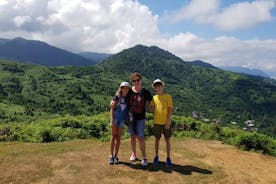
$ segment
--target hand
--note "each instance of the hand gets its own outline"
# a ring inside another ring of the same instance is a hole
[[[115,104],[114,100],[111,100],[110,102],[110,106],[113,106]]]
[[[166,123],[165,128],[165,129],[169,130],[167,129],[170,129],[170,123]]]

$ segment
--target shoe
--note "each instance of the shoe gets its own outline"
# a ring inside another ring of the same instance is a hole
[[[114,164],[114,159],[112,155],[110,155],[108,161],[108,163],[111,164],[109,165]]]
[[[168,157],[167,156],[166,165],[166,166],[171,167],[172,165],[171,159]]]
[[[153,162],[154,165],[158,165],[159,160],[157,155],[156,157],[155,155]]]
[[[148,162],[146,158],[143,158],[141,162],[142,165],[144,166],[148,166]]]
[[[114,159],[114,164],[119,164],[119,160],[118,156],[115,156]]]
[[[137,157],[135,153],[132,153],[129,159],[129,160],[133,162],[137,160]]]

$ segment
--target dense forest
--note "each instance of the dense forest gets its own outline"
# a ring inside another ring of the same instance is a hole
[[[192,116],[192,112],[197,112],[200,118],[205,120],[210,123],[218,120],[222,126],[232,126],[231,122],[237,122],[237,128],[243,128],[245,120],[255,120],[255,125],[259,132],[276,136],[276,129],[274,125],[276,120],[276,88],[274,80],[268,80],[264,78],[244,75],[223,71],[219,69],[197,66],[193,66],[170,53],[157,47],[147,47],[140,45],[131,48],[114,55],[101,63],[90,67],[45,67],[37,65],[29,65],[8,61],[0,60],[0,119],[2,123],[9,122],[34,121],[39,119],[63,116],[67,114],[72,115],[94,115],[109,111],[109,101],[114,94],[120,82],[128,80],[131,72],[140,72],[143,76],[143,82],[144,86],[154,93],[150,85],[154,79],[159,78],[166,82],[165,91],[169,93],[173,96],[174,106],[174,115]]]

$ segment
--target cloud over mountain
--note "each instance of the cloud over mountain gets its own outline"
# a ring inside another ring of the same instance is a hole
[[[0,0],[0,38],[6,38],[23,37],[27,39],[40,40],[64,49],[75,52],[91,51],[105,53],[115,53],[138,44],[149,45],[155,45],[164,48],[186,60],[195,60],[200,59],[219,66],[230,65],[238,65],[248,67],[255,67],[276,72],[276,65],[275,61],[276,55],[276,39],[270,39],[263,40],[256,38],[243,39],[227,34],[223,34],[210,38],[206,38],[202,35],[184,29],[174,34],[161,32],[158,24],[164,19],[158,14],[154,14],[150,8],[139,1],[125,0],[76,0],[72,1],[62,0]],[[242,29],[246,27],[251,27],[264,22],[272,21],[274,18],[270,11],[275,8],[276,0],[266,1],[256,1],[233,3],[222,8],[221,5],[222,1],[216,0],[201,1],[197,0],[192,0],[185,3],[179,10],[172,12],[168,12],[167,17],[170,22],[179,22],[187,20],[204,25],[210,25],[221,30],[226,30],[228,31]],[[165,26],[171,26],[169,23]]]
[[[189,4],[174,12],[168,14],[166,19],[170,19],[173,22],[177,22],[192,19],[199,23],[204,24],[211,24],[223,30],[233,30],[253,26],[260,23],[272,20],[273,17],[271,12],[274,7],[275,9],[276,3],[274,0],[269,1],[265,1],[261,0],[262,1],[242,2],[236,3],[232,5],[222,9],[221,10],[219,6],[220,2],[219,0],[210,0],[206,1],[196,0],[192,0]]]

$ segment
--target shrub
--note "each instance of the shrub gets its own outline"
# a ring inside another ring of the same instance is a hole
[[[255,133],[249,133],[245,132],[241,134],[235,139],[235,145],[236,145],[241,148],[248,151],[251,150],[258,151],[266,154],[275,155],[275,150],[276,146],[275,143],[272,138],[266,135]]]

